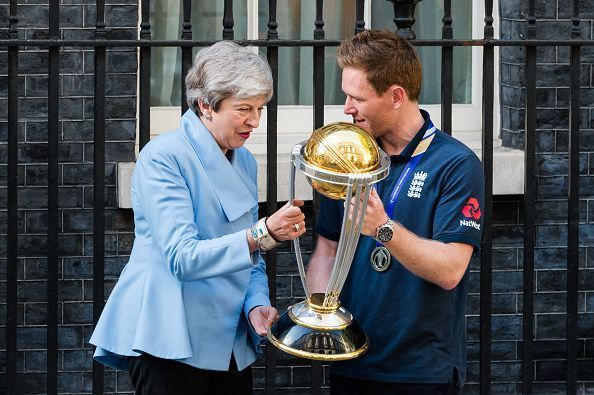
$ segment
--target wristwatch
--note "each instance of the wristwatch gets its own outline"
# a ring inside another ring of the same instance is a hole
[[[394,232],[393,227],[394,224],[395,226],[395,221],[394,221],[389,218],[385,224],[379,226],[376,230],[376,234],[374,238],[377,241],[381,243],[385,243],[390,241],[393,237]]]
[[[251,228],[251,233],[253,238],[260,249],[266,251],[271,249],[276,246],[279,242],[270,234],[266,225],[266,221],[267,217],[263,217]]]

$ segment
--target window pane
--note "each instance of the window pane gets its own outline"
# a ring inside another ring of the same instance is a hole
[[[419,102],[423,104],[437,104],[441,102],[441,47],[417,47],[423,66],[423,84]],[[470,103],[471,99],[472,65],[472,49],[468,47],[454,47],[453,54],[453,97],[454,103],[461,104]],[[416,21],[413,27],[418,39],[440,39],[443,24],[442,20],[444,11],[443,0],[424,0],[417,5],[415,15]],[[472,0],[452,0],[453,35],[457,39],[470,39],[472,32]],[[371,23],[373,29],[387,28],[395,31],[393,4],[384,0],[372,0]]]
[[[168,47],[166,48],[153,48],[151,55],[151,106],[181,106],[181,48]],[[153,40],[171,40],[180,38],[183,20],[182,0],[155,0],[150,2],[151,6],[150,20],[151,26],[151,36]],[[192,13],[191,17],[192,29],[192,39],[197,40],[214,40],[222,38],[223,25],[222,24],[224,7],[222,1],[216,0],[202,0],[198,2],[192,2]],[[233,6],[235,39],[246,39],[247,35],[246,17],[247,11],[246,1],[235,1]],[[194,48],[194,56],[199,48]]]
[[[279,49],[279,64],[278,99],[279,105],[311,105],[313,101],[313,49],[309,47],[302,48],[294,47]],[[288,0],[277,3],[277,18],[279,39],[313,39],[313,32],[315,28],[315,3],[311,0]],[[355,23],[355,0],[325,0],[323,10],[325,37],[330,40],[340,40],[353,35]],[[324,53],[325,61],[325,104],[344,104],[345,97],[341,90],[341,72],[336,63],[336,48],[326,48]],[[259,38],[266,39],[268,28],[268,2],[261,0],[258,6],[258,24]],[[261,53],[266,53],[264,48]]]

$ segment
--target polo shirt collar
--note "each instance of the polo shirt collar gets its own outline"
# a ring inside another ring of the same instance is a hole
[[[430,128],[431,124],[429,113],[424,110],[420,109],[420,112],[424,119],[424,124],[419,130],[413,138],[407,145],[401,153],[397,155],[393,155],[392,158],[399,158],[408,161],[411,157],[427,130]]]

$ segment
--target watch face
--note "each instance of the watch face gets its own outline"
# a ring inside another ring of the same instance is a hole
[[[391,240],[393,235],[393,230],[391,226],[392,225],[388,223],[380,227],[378,231],[377,239],[381,242],[386,242]]]
[[[254,226],[251,231],[252,231],[252,237],[257,241],[261,238],[262,234],[260,229],[256,226]]]

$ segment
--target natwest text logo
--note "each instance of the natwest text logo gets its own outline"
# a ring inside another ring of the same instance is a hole
[[[460,226],[463,226],[475,228],[475,229],[480,230],[481,228],[479,223],[473,220],[460,220]]]

